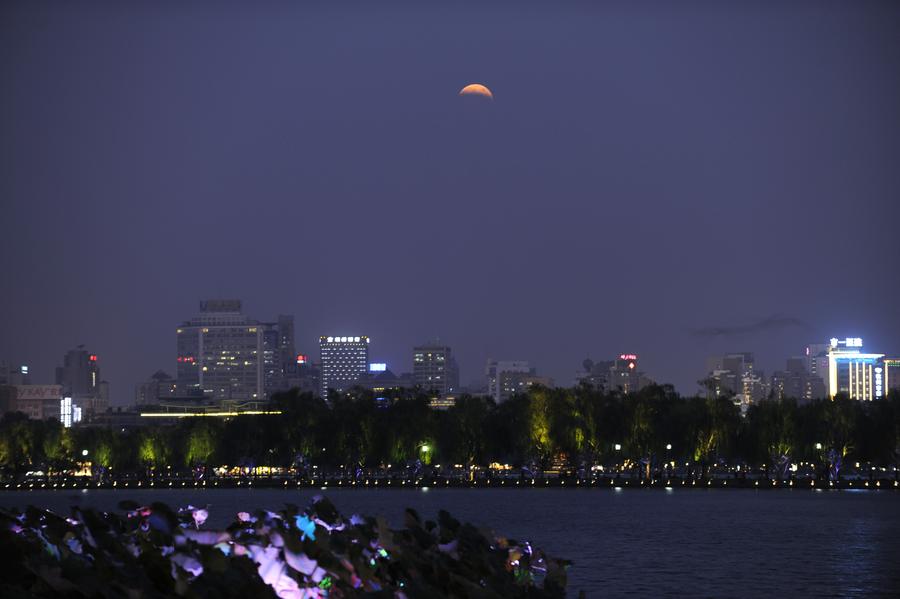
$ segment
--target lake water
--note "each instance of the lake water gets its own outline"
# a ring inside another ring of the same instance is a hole
[[[343,513],[380,514],[398,526],[406,507],[415,508],[425,519],[434,517],[439,509],[447,509],[455,518],[491,528],[503,535],[529,540],[553,555],[575,560],[569,574],[571,596],[584,589],[588,596],[657,595],[726,596],[795,596],[900,595],[900,493],[892,491],[731,490],[671,489],[531,489],[327,490],[252,490],[36,491],[0,493],[0,507],[32,505],[64,511],[73,503],[112,511],[125,498],[140,502],[163,501],[171,505],[209,505],[212,526],[229,520],[236,511],[260,508],[279,509],[286,503],[304,505],[316,494],[326,494]]]

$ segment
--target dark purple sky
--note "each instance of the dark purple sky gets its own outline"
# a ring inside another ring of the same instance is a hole
[[[280,312],[296,314],[298,349],[315,354],[318,334],[369,334],[374,355],[398,371],[409,369],[411,345],[438,336],[459,352],[464,384],[482,375],[485,358],[532,360],[539,370],[568,385],[582,360],[636,352],[649,375],[693,393],[708,353],[752,350],[768,372],[810,342],[837,336],[863,336],[869,349],[900,353],[898,205],[900,191],[900,4],[893,2],[732,3],[574,4],[439,5],[364,3],[338,10],[327,3],[224,4],[4,2],[0,10],[0,185],[2,200],[0,358],[31,364],[40,382],[49,381],[64,351],[82,342],[99,355],[116,404],[132,402],[134,384],[161,367],[174,373],[175,329],[206,297],[238,297],[253,318],[272,319]],[[488,85],[495,95],[494,103],[456,96],[471,81]],[[707,327],[735,328],[730,334],[698,335]]]

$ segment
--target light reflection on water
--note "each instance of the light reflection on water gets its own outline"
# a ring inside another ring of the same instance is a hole
[[[64,512],[74,503],[111,511],[126,497],[144,503],[161,500],[173,505],[210,505],[210,526],[223,523],[239,510],[280,507],[286,503],[304,504],[317,495],[327,495],[345,513],[384,514],[395,526],[401,524],[404,507],[413,507],[427,519],[435,517],[438,509],[446,509],[459,519],[492,528],[509,537],[527,539],[555,555],[575,560],[569,576],[571,590],[601,591],[606,596],[626,594],[649,595],[667,594],[717,596],[898,594],[900,578],[900,493],[860,490],[822,492],[684,489],[662,491],[618,488],[613,492],[607,489],[479,489],[379,490],[169,489],[151,490],[29,491],[0,493],[0,505],[8,507],[32,504]]]

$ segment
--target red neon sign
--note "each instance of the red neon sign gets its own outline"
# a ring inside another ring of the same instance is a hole
[[[622,360],[636,360],[637,356],[634,354],[622,354],[618,357]]]
[[[297,365],[298,364],[304,364],[308,363],[308,356],[303,354],[298,354],[296,358]]]
[[[95,362],[97,361],[97,355],[90,355],[89,358],[90,361]]]

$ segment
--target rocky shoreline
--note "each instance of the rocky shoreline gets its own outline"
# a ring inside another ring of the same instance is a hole
[[[238,513],[226,528],[206,528],[207,509],[190,506],[176,510],[160,502],[145,506],[122,501],[120,514],[73,508],[68,516],[29,506],[24,512],[0,510],[0,592],[3,597],[279,597],[283,598],[380,596],[391,597],[565,597],[567,561],[550,557],[528,543],[505,538],[458,521],[442,510],[435,520],[423,520],[414,510],[406,510],[403,528],[391,529],[382,517],[342,516],[326,498],[318,497],[304,509],[290,504],[280,512]]]

